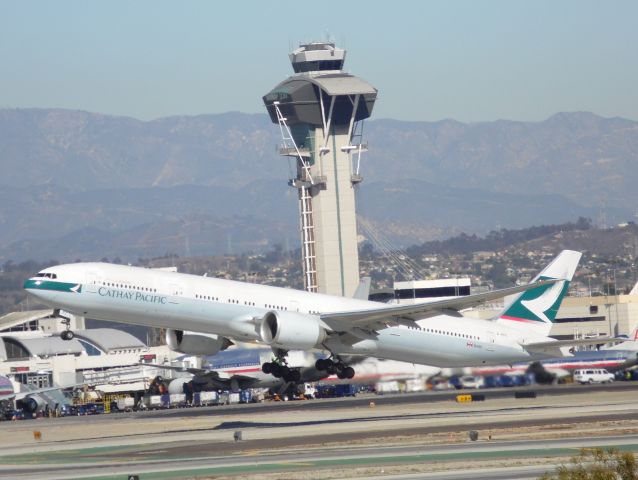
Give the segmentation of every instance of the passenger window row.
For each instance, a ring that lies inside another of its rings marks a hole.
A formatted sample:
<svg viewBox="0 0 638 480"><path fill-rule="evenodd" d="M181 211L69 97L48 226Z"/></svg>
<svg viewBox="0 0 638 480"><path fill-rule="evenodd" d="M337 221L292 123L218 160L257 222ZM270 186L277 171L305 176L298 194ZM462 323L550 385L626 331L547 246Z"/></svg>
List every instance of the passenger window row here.
<svg viewBox="0 0 638 480"><path fill-rule="evenodd" d="M201 299L206 300L215 301L219 302L219 297L212 296L208 295L204 295L196 294L195 297L197 299ZM233 299L228 299L227 302L230 303L235 304L239 304L240 302L239 300ZM251 306L255 306L255 302L243 301L244 305Z"/></svg>
<svg viewBox="0 0 638 480"><path fill-rule="evenodd" d="M107 282L95 282L95 281L91 283L114 288L120 288L132 290L152 292L157 292L157 289L146 287L132 285L128 285L119 283Z"/></svg>
<svg viewBox="0 0 638 480"><path fill-rule="evenodd" d="M456 337L476 340L480 340L480 337L471 335L445 331L435 329L419 327L414 327L410 326L407 328L422 331L424 331L428 333L432 333L446 335Z"/></svg>
<svg viewBox="0 0 638 480"><path fill-rule="evenodd" d="M219 301L219 298L217 297L204 295L200 295L196 294L195 297L197 299L209 300L214 301Z"/></svg>
<svg viewBox="0 0 638 480"><path fill-rule="evenodd" d="M288 308L287 307L277 306L266 304L265 303L264 307L269 309L280 310L288 310Z"/></svg>

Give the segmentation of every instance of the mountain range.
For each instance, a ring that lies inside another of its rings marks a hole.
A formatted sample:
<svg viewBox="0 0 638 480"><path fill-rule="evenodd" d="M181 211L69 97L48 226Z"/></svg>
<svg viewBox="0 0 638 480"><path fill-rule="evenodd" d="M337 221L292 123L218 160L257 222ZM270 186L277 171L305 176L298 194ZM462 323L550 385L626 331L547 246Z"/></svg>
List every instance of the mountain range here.
<svg viewBox="0 0 638 480"><path fill-rule="evenodd" d="M265 114L230 113L211 115L169 117L151 121L64 109L0 109L0 260L46 259L67 260L118 257L129 261L170 252L181 255L205 255L267 249L277 242L294 249L298 243L296 192L285 184L291 173L287 159L278 156L279 130ZM500 121L465 124L450 119L437 122L408 122L382 119L366 121L364 138L371 150L363 156L362 171L365 180L357 192L358 213L366 220L363 236L381 231L393 243L404 246L464 232L481 234L494 229L567 222L581 216L611 223L633 219L638 194L634 185L638 184L638 122L619 118L603 118L587 112L559 113L542 122Z"/></svg>

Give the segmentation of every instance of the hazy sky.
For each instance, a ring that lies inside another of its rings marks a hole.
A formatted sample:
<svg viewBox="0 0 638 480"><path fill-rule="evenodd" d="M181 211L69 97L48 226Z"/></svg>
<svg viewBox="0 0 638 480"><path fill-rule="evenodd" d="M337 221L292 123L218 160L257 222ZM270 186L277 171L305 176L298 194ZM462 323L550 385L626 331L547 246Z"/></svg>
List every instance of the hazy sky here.
<svg viewBox="0 0 638 480"><path fill-rule="evenodd" d="M372 83L381 92L372 117L408 120L437 120L450 117L463 121L483 121L499 119L540 120L560 111L590 111L605 116L619 116L638 120L638 1L539 0L461 1L263 1L64 1L0 0L0 108L27 107L64 107L148 119L177 114L221 113L226 111L265 112L260 97L292 72L286 53L300 42L329 37L348 50L346 69Z"/></svg>

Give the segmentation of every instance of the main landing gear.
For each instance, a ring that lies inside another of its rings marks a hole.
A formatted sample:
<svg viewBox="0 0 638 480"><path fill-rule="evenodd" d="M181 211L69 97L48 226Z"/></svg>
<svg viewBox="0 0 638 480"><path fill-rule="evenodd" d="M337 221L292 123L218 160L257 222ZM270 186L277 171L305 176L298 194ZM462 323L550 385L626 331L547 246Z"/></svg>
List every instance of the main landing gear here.
<svg viewBox="0 0 638 480"><path fill-rule="evenodd" d="M315 368L320 371L326 371L330 375L336 374L339 379L349 379L353 378L355 374L355 370L351 367L346 365L338 356L334 360L329 358L325 359L318 359L315 363Z"/></svg>
<svg viewBox="0 0 638 480"><path fill-rule="evenodd" d="M273 361L263 363L262 368L263 373L272 375L276 378L282 378L287 382L299 383L301 379L301 371L297 368L292 368L287 365L287 362L285 357L287 352L283 351L275 351L276 357Z"/></svg>

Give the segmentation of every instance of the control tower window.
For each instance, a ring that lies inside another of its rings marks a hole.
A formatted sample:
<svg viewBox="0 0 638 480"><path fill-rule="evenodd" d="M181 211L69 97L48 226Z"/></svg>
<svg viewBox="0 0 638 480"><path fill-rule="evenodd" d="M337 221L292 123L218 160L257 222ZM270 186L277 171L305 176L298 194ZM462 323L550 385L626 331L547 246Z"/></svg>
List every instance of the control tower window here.
<svg viewBox="0 0 638 480"><path fill-rule="evenodd" d="M343 65L343 60L320 60L322 61L301 62L292 64L294 69L295 73L302 73L310 71L340 70L342 69Z"/></svg>

